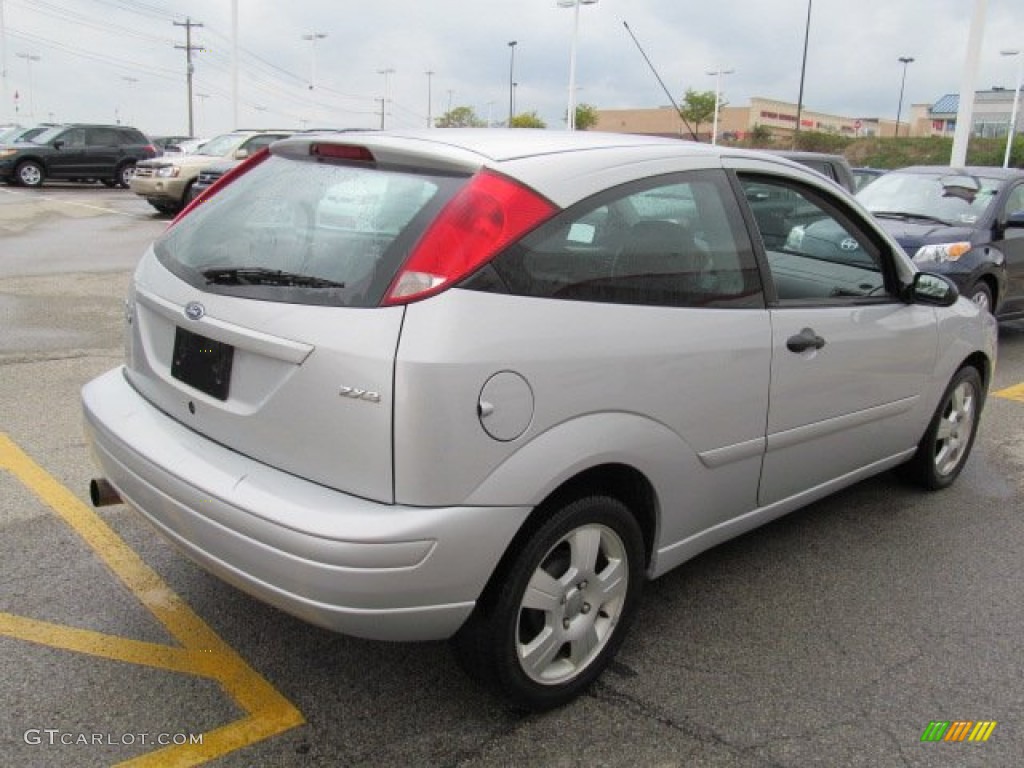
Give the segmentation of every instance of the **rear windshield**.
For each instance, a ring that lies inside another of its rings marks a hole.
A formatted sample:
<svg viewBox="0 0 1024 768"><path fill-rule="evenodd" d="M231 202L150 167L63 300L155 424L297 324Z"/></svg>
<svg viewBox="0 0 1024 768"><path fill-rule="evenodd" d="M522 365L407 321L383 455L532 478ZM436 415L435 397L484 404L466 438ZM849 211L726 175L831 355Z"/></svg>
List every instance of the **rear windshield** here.
<svg viewBox="0 0 1024 768"><path fill-rule="evenodd" d="M158 258L169 270L201 290L273 301L355 307L377 306L400 266L431 220L465 180L461 178L287 159L274 156L251 169L169 228L153 245Z"/></svg>

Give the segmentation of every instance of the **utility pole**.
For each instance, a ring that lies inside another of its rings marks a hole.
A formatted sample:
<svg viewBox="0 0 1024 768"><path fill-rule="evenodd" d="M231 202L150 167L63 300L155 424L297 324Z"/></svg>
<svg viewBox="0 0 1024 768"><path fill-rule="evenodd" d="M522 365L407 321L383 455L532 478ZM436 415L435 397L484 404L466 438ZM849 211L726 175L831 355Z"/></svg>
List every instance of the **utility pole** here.
<svg viewBox="0 0 1024 768"><path fill-rule="evenodd" d="M193 46L191 40L191 29L194 27L202 27L203 23L192 22L188 16L185 23L172 22L173 25L186 28L186 45L175 45L175 48L185 50L186 54L187 72L188 121L188 135L194 138L193 95L192 86L193 80L194 66L192 62L192 51L203 51L202 46Z"/></svg>

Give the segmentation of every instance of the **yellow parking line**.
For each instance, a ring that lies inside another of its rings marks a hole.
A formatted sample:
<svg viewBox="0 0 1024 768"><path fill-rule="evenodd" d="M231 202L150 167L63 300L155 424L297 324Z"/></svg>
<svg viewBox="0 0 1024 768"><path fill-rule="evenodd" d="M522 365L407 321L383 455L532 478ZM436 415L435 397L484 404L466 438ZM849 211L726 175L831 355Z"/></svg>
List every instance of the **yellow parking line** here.
<svg viewBox="0 0 1024 768"><path fill-rule="evenodd" d="M1024 402L1024 382L1001 390L993 393L995 396L1017 401Z"/></svg>
<svg viewBox="0 0 1024 768"><path fill-rule="evenodd" d="M122 766L194 766L305 723L301 713L197 616L130 547L92 510L46 472L4 434L0 432L0 470L9 471L68 524L180 644L181 648L125 639L0 613L0 634L71 651L215 679L240 708L249 713L247 717L203 734L203 744L174 745L128 760Z"/></svg>

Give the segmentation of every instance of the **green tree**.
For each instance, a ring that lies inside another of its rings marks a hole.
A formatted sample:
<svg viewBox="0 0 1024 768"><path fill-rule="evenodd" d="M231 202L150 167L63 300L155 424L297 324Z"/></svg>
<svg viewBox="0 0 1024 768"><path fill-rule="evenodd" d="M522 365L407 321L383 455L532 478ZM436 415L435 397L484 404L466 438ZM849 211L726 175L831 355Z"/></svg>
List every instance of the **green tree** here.
<svg viewBox="0 0 1024 768"><path fill-rule="evenodd" d="M518 114L513 117L510 124L511 128L546 128L546 124L537 114L535 110L530 112Z"/></svg>
<svg viewBox="0 0 1024 768"><path fill-rule="evenodd" d="M708 91L698 92L692 89L687 89L679 112L686 122L690 124L693 133L699 137L701 124L713 122L716 100L714 91Z"/></svg>
<svg viewBox="0 0 1024 768"><path fill-rule="evenodd" d="M758 123L754 125L749 137L753 146L758 147L762 147L770 145L773 140L773 135L771 130L763 124Z"/></svg>
<svg viewBox="0 0 1024 768"><path fill-rule="evenodd" d="M576 105L575 112L575 126L577 130L587 130L595 125L598 120L598 113L595 106L584 103Z"/></svg>
<svg viewBox="0 0 1024 768"><path fill-rule="evenodd" d="M479 127L486 127L486 122L478 117L473 109L467 106L460 106L452 109L444 114L436 120L435 127L442 128Z"/></svg>

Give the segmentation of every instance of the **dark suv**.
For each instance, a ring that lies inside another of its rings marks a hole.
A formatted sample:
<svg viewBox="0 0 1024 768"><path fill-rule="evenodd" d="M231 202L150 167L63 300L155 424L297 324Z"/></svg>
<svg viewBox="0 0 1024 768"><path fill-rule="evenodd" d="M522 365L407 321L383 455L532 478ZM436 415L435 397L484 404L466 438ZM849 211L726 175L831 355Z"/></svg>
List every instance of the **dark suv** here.
<svg viewBox="0 0 1024 768"><path fill-rule="evenodd" d="M98 180L107 186L127 187L138 161L156 156L158 152L149 139L137 129L124 126L84 124L70 124L50 128L29 141L16 143L0 148L0 179L28 187L40 187L46 179L75 180Z"/></svg>

